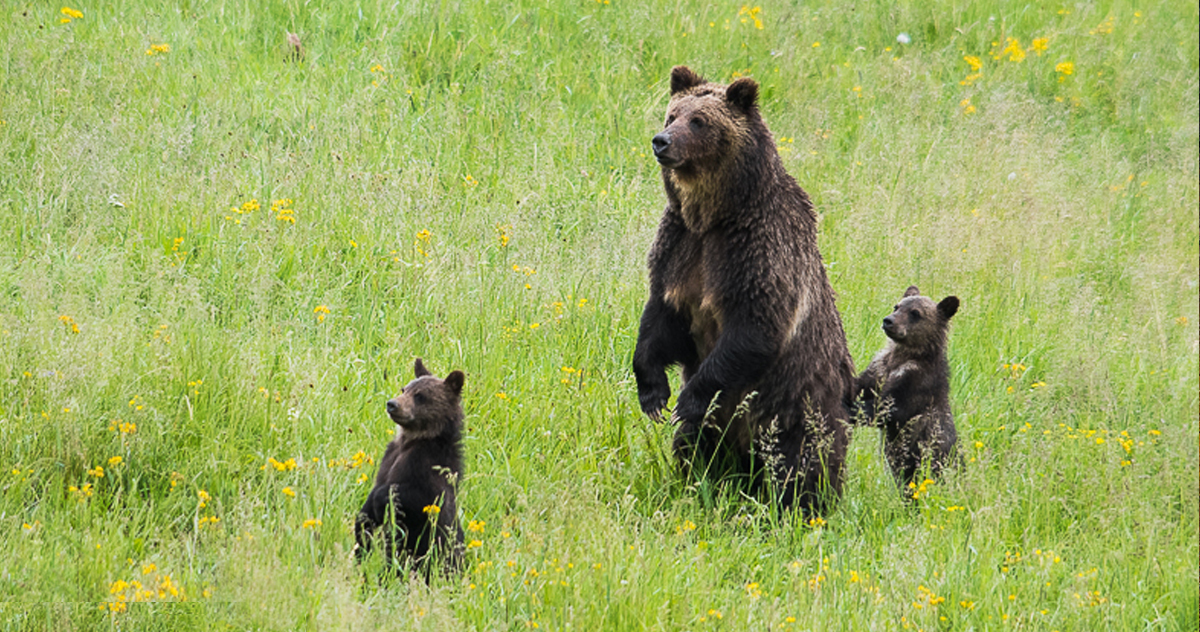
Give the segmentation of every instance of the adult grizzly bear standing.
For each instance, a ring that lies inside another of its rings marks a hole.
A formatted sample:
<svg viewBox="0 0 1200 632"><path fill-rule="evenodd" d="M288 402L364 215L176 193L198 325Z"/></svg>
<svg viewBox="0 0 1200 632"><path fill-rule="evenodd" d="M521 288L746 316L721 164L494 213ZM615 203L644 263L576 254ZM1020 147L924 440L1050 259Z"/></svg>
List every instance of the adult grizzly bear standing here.
<svg viewBox="0 0 1200 632"><path fill-rule="evenodd" d="M757 109L758 83L746 77L725 86L708 82L686 67L673 68L665 129L651 140L669 199L649 254L650 295L644 309L633 363L641 408L650 418L659 419L671 393L665 368L682 364L683 385L673 416L679 423L673 449L683 465L709 463L714 456L732 456L741 472L751 473L757 451L778 485L782 509L797 506L807 513L822 510L825 502L840 493L848 434L845 401L855 375L844 332L817 246L817 219L808 196L785 171L771 135ZM716 410L705 419L710 403L716 403Z"/></svg>

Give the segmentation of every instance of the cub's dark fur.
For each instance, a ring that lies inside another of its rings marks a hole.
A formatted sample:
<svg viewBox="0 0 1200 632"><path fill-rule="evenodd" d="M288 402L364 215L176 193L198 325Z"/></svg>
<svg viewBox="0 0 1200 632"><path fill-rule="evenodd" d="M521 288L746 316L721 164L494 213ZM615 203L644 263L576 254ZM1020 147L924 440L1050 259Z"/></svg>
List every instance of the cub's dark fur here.
<svg viewBox="0 0 1200 632"><path fill-rule="evenodd" d="M887 347L876 356L864 372L856 379L854 396L859 409L858 419L882 425L884 452L898 485L903 489L913 482L923 461L928 460L931 475L936 476L942 468L951 464L956 447L957 435L951 411L949 396L950 371L946 357L947 337L950 320L958 310L960 300L952 295L935 304L929 297L920 296L917 286L910 286L892 313L883 319L883 329L889 340Z"/></svg>
<svg viewBox="0 0 1200 632"><path fill-rule="evenodd" d="M373 540L381 540L388 558L407 556L417 563L423 562L433 551L444 558L450 568L457 569L461 566L463 533L457 519L456 483L462 471L461 432L464 415L461 403L461 394L465 378L461 371L453 371L443 381L431 375L419 358L415 364L415 377L397 397L387 402L387 412L398 428L395 438L389 443L381 460L373 489L358 515L355 528L359 560L370 550Z"/></svg>
<svg viewBox="0 0 1200 632"><path fill-rule="evenodd" d="M648 257L650 294L643 311L633 362L641 410L658 420L672 393L665 368L681 364L683 383L673 415L679 422L673 449L684 468L722 456L744 472L755 468L751 455L761 456L778 486L780 507L819 511L840 492L848 437L846 400L853 382L853 366L830 284L817 245L817 216L807 195L785 169L757 105L758 83L746 77L727 85L710 83L681 65L671 70L671 95L664 128L651 142L661 168L667 203ZM706 412L718 392L717 410L706 419Z"/></svg>

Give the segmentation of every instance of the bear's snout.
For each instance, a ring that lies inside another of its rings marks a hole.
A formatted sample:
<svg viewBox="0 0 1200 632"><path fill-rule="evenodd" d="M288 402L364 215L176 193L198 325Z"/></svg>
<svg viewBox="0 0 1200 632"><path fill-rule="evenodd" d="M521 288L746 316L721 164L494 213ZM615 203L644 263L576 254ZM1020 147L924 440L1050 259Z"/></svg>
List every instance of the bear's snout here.
<svg viewBox="0 0 1200 632"><path fill-rule="evenodd" d="M389 400L386 405L387 413L394 423L401 424L412 418L411 409L407 409L401 400L403 396Z"/></svg>
<svg viewBox="0 0 1200 632"><path fill-rule="evenodd" d="M657 156L664 153L671 143L670 135L664 132L656 135L652 138L652 146L654 154Z"/></svg>
<svg viewBox="0 0 1200 632"><path fill-rule="evenodd" d="M882 328L887 336L893 340L900 341L905 337L905 333L904 328L898 325L896 321L891 315L883 319L883 324Z"/></svg>

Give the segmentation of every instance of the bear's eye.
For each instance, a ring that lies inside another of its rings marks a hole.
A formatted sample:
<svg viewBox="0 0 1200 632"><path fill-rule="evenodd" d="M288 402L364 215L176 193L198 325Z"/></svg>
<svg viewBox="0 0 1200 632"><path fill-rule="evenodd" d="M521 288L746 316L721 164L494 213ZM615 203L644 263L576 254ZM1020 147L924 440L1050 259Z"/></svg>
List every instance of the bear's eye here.
<svg viewBox="0 0 1200 632"><path fill-rule="evenodd" d="M700 118L692 118L689 122L691 127L695 129L703 129L706 124L704 120Z"/></svg>
<svg viewBox="0 0 1200 632"><path fill-rule="evenodd" d="M666 121L666 125L668 126L672 124L676 119L675 115L671 115L667 117Z"/></svg>
<svg viewBox="0 0 1200 632"><path fill-rule="evenodd" d="M899 307L898 304L893 306L893 311L899 311Z"/></svg>
<svg viewBox="0 0 1200 632"><path fill-rule="evenodd" d="M912 321L916 322L921 320L921 315L918 311L914 310L913 309L910 313L910 314Z"/></svg>
<svg viewBox="0 0 1200 632"><path fill-rule="evenodd" d="M414 395L414 400L416 404L423 405L428 402L428 397L423 393L418 393Z"/></svg>

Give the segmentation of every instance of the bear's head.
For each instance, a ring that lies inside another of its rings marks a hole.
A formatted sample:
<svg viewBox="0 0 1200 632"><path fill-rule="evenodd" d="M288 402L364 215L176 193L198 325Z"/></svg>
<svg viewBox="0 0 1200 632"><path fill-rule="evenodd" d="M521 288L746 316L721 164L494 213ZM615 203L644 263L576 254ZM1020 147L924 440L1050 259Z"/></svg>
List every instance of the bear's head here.
<svg viewBox="0 0 1200 632"><path fill-rule="evenodd" d="M463 417L461 394L465 378L462 371L453 371L443 380L432 375L418 358L415 363L415 378L403 388L401 394L387 402L387 412L393 421L402 428L407 438L435 437L454 430Z"/></svg>
<svg viewBox="0 0 1200 632"><path fill-rule="evenodd" d="M652 138L652 146L655 157L663 167L673 170L676 178L687 180L705 173L721 171L727 162L734 159L760 127L765 131L757 109L758 85L752 78L741 78L728 85L710 83L686 66L677 66L672 70L670 83L671 95L663 130Z"/></svg>
<svg viewBox="0 0 1200 632"><path fill-rule="evenodd" d="M886 335L898 345L916 349L925 349L944 346L946 333L950 320L958 310L960 300L955 296L950 296L935 304L931 298L920 296L917 286L910 286L899 303L895 305L893 313L883 319L883 329Z"/></svg>

